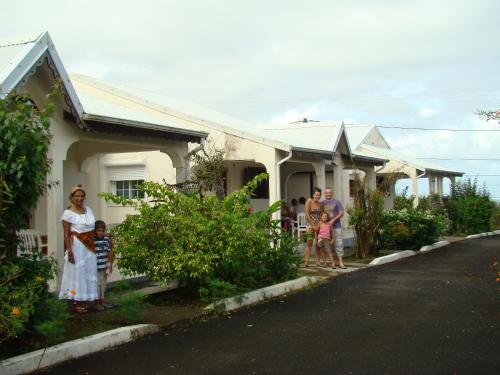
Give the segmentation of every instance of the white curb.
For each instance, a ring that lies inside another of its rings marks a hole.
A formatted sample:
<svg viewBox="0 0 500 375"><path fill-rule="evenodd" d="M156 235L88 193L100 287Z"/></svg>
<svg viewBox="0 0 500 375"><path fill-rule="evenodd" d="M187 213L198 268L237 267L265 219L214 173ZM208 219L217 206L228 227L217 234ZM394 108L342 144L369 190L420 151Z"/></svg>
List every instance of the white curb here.
<svg viewBox="0 0 500 375"><path fill-rule="evenodd" d="M492 232L487 232L475 234L469 235L465 238L467 239L471 239L483 237L488 236L496 235L500 234L500 230L496 230Z"/></svg>
<svg viewBox="0 0 500 375"><path fill-rule="evenodd" d="M374 266L383 264L391 262L407 257L412 256L416 254L416 252L409 250L405 250L392 254L376 258L372 260L369 264L369 266Z"/></svg>
<svg viewBox="0 0 500 375"><path fill-rule="evenodd" d="M230 311L271 298L285 294L292 291L304 288L321 280L323 278L312 276L303 276L303 277L252 291L239 296L229 298L218 301L205 307L206 310L213 310Z"/></svg>
<svg viewBox="0 0 500 375"><path fill-rule="evenodd" d="M420 252L427 252L433 250L437 248L443 247L448 245L451 243L448 241L439 241L431 245L426 245L422 247L421 246Z"/></svg>
<svg viewBox="0 0 500 375"><path fill-rule="evenodd" d="M152 324L141 324L131 326L123 327L93 335L83 338L66 342L47 348L44 354L44 349L39 350L7 359L0 362L0 373L3 375L15 375L27 373L71 359L80 357L125 343L136 339L141 336L153 333L159 331L159 327Z"/></svg>

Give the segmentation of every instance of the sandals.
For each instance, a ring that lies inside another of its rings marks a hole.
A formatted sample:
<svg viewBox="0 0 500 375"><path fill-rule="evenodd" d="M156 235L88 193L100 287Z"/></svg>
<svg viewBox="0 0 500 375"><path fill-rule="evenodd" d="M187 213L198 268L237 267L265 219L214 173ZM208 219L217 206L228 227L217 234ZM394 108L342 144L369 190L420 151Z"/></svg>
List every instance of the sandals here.
<svg viewBox="0 0 500 375"><path fill-rule="evenodd" d="M347 267L345 266L339 266L339 268L343 269L347 269Z"/></svg>
<svg viewBox="0 0 500 375"><path fill-rule="evenodd" d="M88 312L88 309L82 306L78 306L74 307L74 312L78 313L83 314Z"/></svg>

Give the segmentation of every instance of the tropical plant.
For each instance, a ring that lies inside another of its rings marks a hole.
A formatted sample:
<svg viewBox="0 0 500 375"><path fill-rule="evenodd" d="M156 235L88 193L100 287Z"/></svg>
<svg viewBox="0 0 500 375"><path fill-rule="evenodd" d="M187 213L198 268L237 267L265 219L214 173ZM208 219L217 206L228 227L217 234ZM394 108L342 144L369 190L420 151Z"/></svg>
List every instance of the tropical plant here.
<svg viewBox="0 0 500 375"><path fill-rule="evenodd" d="M495 202L490 199L489 193L484 185L481 189L477 183L477 178L473 181L469 178L465 178L460 180L452 185L450 198L447 202L446 207L451 223L451 228L452 232L462 234L471 234L491 231L491 221L495 208Z"/></svg>
<svg viewBox="0 0 500 375"><path fill-rule="evenodd" d="M215 196L204 196L199 194L176 192L164 184L145 182L141 187L146 193L145 199L132 200L103 193L104 198L118 204L132 205L136 208L137 214L127 216L123 223L114 228L119 267L126 275L145 274L151 279L166 283L174 278L195 286L209 290L206 295L217 294L223 283L231 289L230 283L237 290L258 287L274 282L286 280L295 276L300 260L295 250L295 243L280 230L278 221L272 219L272 213L280 208L281 202L277 202L265 211L249 214L249 202L252 193L261 181L267 178L267 174L261 174L240 190L220 199Z"/></svg>
<svg viewBox="0 0 500 375"><path fill-rule="evenodd" d="M354 230L356 235L356 254L358 258L363 258L372 255L377 255L378 250L377 243L377 235L380 223L381 216L384 206L384 196L377 190L372 190L367 187L364 180L357 174L355 174L354 195L353 207L347 209L349 216L349 223L354 226Z"/></svg>
<svg viewBox="0 0 500 375"><path fill-rule="evenodd" d="M191 159L195 164L192 169L192 182L198 186L200 194L214 193L220 200L225 196L224 179L226 171L224 156L225 156L225 150L216 148L207 144L197 151L189 155Z"/></svg>

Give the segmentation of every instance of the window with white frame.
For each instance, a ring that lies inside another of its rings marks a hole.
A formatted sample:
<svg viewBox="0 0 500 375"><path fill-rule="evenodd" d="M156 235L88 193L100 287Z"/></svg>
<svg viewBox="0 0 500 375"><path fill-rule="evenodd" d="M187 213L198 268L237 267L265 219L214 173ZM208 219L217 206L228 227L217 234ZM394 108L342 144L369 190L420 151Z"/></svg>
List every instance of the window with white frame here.
<svg viewBox="0 0 500 375"><path fill-rule="evenodd" d="M122 180L118 181L114 181L116 193L115 191L116 196L121 196L127 198L144 198L144 191L138 189L138 185L142 183L145 180Z"/></svg>
<svg viewBox="0 0 500 375"><path fill-rule="evenodd" d="M108 177L110 185L110 193L127 198L144 198L144 192L137 187L144 181L145 170L144 165L135 165L133 166L116 166L108 167Z"/></svg>

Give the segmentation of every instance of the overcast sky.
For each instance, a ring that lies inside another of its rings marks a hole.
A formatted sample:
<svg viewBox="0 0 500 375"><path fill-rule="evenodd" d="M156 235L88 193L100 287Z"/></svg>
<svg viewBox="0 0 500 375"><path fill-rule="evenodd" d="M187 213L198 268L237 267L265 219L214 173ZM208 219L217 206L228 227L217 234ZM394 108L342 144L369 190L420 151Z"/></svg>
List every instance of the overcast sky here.
<svg viewBox="0 0 500 375"><path fill-rule="evenodd" d="M67 70L192 101L255 123L292 122L304 117L316 120L340 120L389 126L471 129L500 129L500 124L484 122L475 115L477 109L500 109L500 0L367 1L294 1L229 0L130 1L122 0L24 1L0 0L1 27L0 37L49 30ZM459 158L500 158L500 132L431 132L383 129L383 134L394 149L418 157ZM478 177L480 183L486 183L494 198L500 198L500 161L443 161L432 162ZM420 191L427 192L427 180Z"/></svg>

